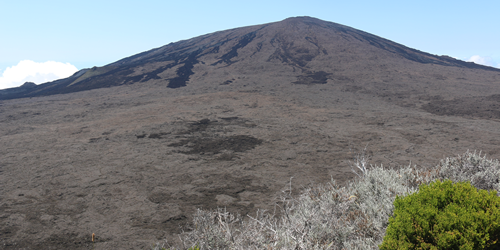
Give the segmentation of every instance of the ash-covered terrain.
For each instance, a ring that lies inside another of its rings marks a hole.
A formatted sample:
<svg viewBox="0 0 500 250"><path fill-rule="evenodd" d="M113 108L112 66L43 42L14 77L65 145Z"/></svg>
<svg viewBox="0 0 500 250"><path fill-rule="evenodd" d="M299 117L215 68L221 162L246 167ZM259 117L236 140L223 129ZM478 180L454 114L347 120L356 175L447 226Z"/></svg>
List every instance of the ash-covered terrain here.
<svg viewBox="0 0 500 250"><path fill-rule="evenodd" d="M174 43L129 57L102 67L82 70L69 78L35 86L30 85L0 91L0 249L90 249L92 232L96 234L96 249L143 249L165 238L173 240L197 208L210 209L225 207L231 212L251 215L258 209L271 209L280 193L290 182L295 193L311 183L323 183L333 179L341 183L353 178L349 161L366 145L373 164L395 167L403 165L435 166L441 158L476 150L487 154L489 158L500 158L500 70L422 52L349 27L308 17L296 17L277 22L217 32Z"/></svg>

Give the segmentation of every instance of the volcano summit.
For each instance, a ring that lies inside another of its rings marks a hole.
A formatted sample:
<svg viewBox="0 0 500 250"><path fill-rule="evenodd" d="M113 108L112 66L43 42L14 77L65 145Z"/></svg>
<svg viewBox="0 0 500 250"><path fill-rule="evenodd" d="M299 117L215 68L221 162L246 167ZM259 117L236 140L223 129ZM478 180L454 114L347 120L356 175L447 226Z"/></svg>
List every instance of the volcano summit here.
<svg viewBox="0 0 500 250"><path fill-rule="evenodd" d="M96 235L96 249L143 249L165 238L171 239L190 221L196 208L209 209L225 206L231 213L254 214L257 209L272 209L281 190L291 186L295 194L311 183L322 183L333 179L341 184L353 178L349 161L356 155L356 149L367 147L371 163L391 167L411 164L433 167L444 157L461 154L469 150L480 150L491 158L500 158L500 70L443 56L432 55L350 27L309 17L294 17L278 22L220 31L173 43L123 59L105 66L82 70L67 78L38 85L29 84L0 91L0 244L5 249L89 249L92 232Z"/></svg>

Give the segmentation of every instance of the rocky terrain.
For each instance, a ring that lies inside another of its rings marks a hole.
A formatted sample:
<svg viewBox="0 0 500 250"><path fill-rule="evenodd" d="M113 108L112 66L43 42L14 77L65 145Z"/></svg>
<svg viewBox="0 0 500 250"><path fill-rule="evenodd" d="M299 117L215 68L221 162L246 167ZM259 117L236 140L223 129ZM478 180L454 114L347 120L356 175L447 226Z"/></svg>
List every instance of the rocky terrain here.
<svg viewBox="0 0 500 250"><path fill-rule="evenodd" d="M334 179L341 183L353 178L349 161L366 145L372 164L394 167L402 165L435 166L441 158L476 150L487 154L489 158L500 158L500 70L422 52L349 27L308 17L296 17L273 23L221 31L174 43L129 57L102 67L82 70L69 78L35 86L28 85L0 92L0 249L88 249L92 247L91 234L96 233L95 249L147 249L150 245L166 238L172 240L189 221L196 208L210 209L225 207L232 212L253 214L258 209L271 209L280 192L290 184L297 194L305 186Z"/></svg>

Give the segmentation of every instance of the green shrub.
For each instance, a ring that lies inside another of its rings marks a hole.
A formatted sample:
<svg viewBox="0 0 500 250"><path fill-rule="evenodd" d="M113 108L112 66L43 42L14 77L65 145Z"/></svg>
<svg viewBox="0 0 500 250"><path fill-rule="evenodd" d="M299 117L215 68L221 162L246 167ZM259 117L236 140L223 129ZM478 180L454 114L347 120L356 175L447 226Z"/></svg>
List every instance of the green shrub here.
<svg viewBox="0 0 500 250"><path fill-rule="evenodd" d="M500 200L495 191L478 190L468 182L462 182L454 184L449 179L441 183L439 180L428 185L422 184L419 191L404 197L398 196L394 203L394 214L389 220L389 224L380 249L484 249L492 246L497 243L500 237Z"/></svg>

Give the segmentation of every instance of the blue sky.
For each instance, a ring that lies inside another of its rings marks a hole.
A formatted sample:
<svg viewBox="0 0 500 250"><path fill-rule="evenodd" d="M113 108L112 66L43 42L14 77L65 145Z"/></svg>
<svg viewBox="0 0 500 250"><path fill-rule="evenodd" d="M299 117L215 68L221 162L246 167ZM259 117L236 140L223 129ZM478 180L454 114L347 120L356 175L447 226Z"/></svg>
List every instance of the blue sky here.
<svg viewBox="0 0 500 250"><path fill-rule="evenodd" d="M500 68L500 0L452 1L445 0L397 1L369 0L355 1L318 0L298 1L293 0L281 1L263 0L243 1L165 1L145 0L139 1L115 0L59 1L54 0L36 1L19 0L15 1L0 0L0 88L18 86L27 79L39 83L48 80L47 76L59 77L79 69L108 64L128 56L173 42L221 30L278 21L294 16L309 16L342 24L374 34L419 50L439 55L447 55L464 60L472 60ZM50 67L54 68L51 74Z"/></svg>

